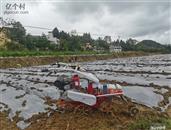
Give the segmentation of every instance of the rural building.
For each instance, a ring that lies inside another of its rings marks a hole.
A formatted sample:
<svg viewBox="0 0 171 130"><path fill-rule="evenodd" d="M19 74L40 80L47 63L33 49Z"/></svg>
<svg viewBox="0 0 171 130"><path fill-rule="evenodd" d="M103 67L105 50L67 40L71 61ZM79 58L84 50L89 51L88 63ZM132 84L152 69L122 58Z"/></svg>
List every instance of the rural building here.
<svg viewBox="0 0 171 130"><path fill-rule="evenodd" d="M60 44L60 40L58 38L54 37L52 32L50 32L52 31L48 32L47 39L53 44L59 45Z"/></svg>
<svg viewBox="0 0 171 130"><path fill-rule="evenodd" d="M77 31L75 30L71 30L70 35L70 36L74 36L78 35Z"/></svg>
<svg viewBox="0 0 171 130"><path fill-rule="evenodd" d="M120 45L116 44L110 44L109 49L110 52L121 52L122 51L122 47Z"/></svg>
<svg viewBox="0 0 171 130"><path fill-rule="evenodd" d="M135 45L139 42L135 39L130 38L127 40L127 44L128 43L132 45Z"/></svg>
<svg viewBox="0 0 171 130"><path fill-rule="evenodd" d="M92 50L93 47L92 46L90 43L86 43L85 46L85 50Z"/></svg>

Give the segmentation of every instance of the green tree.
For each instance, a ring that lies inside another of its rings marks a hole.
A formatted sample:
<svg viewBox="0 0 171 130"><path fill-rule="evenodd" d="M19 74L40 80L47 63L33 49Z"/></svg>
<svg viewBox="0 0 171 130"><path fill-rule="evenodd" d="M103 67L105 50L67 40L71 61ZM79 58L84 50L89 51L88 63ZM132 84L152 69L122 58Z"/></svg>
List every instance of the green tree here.
<svg viewBox="0 0 171 130"><path fill-rule="evenodd" d="M12 40L22 44L24 44L24 42L26 31L25 29L20 22L13 21L15 22L11 23L13 27L11 28L7 28L8 31L7 32L8 37Z"/></svg>
<svg viewBox="0 0 171 130"><path fill-rule="evenodd" d="M110 50L109 49L109 45L103 40L99 37L97 41L96 40L96 44L97 48L102 48L106 51Z"/></svg>
<svg viewBox="0 0 171 130"><path fill-rule="evenodd" d="M126 41L125 51L135 51L136 50L136 46L133 44L129 42L129 40Z"/></svg>
<svg viewBox="0 0 171 130"><path fill-rule="evenodd" d="M58 31L57 27L55 27L52 32L54 38L55 37L59 39L59 29Z"/></svg>
<svg viewBox="0 0 171 130"><path fill-rule="evenodd" d="M9 42L4 46L6 46L7 50L16 51L21 50L25 50L25 47L23 45L18 43L14 41L10 42Z"/></svg>
<svg viewBox="0 0 171 130"><path fill-rule="evenodd" d="M82 37L82 42L87 43L91 43L92 41L92 39L90 33L84 33Z"/></svg>
<svg viewBox="0 0 171 130"><path fill-rule="evenodd" d="M54 48L52 49L57 49L51 46L49 41L47 39L45 35L39 36L33 36L28 34L26 37L25 42L25 44L24 44L26 47L27 48L30 50L48 50Z"/></svg>
<svg viewBox="0 0 171 130"><path fill-rule="evenodd" d="M119 43L122 48L123 51L127 51L127 49L125 41L121 40L120 39L120 43Z"/></svg>
<svg viewBox="0 0 171 130"><path fill-rule="evenodd" d="M58 33L60 34L59 35L60 39L67 39L65 40L69 39L70 35L69 37L69 34L65 33L67 32L62 31Z"/></svg>
<svg viewBox="0 0 171 130"><path fill-rule="evenodd" d="M50 43L47 39L46 36L42 35L43 36L39 36L35 38L35 42L36 48L38 48L40 50L48 50L50 45Z"/></svg>
<svg viewBox="0 0 171 130"><path fill-rule="evenodd" d="M67 44L69 52L70 51L76 51L81 49L81 44L79 36L74 36L70 37L70 38Z"/></svg>
<svg viewBox="0 0 171 130"><path fill-rule="evenodd" d="M28 34L25 39L25 41L24 46L29 50L35 50L36 49L34 41L34 37L32 35Z"/></svg>
<svg viewBox="0 0 171 130"><path fill-rule="evenodd" d="M69 42L65 39L60 39L60 43L59 50L68 51L69 49L69 44L68 46Z"/></svg>

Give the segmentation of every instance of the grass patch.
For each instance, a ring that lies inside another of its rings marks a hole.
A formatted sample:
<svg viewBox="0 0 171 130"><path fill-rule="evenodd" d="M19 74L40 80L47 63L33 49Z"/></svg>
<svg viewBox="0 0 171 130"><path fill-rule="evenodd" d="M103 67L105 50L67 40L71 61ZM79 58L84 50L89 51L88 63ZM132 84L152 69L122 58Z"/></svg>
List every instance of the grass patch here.
<svg viewBox="0 0 171 130"><path fill-rule="evenodd" d="M138 52L131 51L125 52L123 51L118 53L116 52L117 53L103 52L87 51L74 51L76 52L70 51L0 51L0 57L18 57L33 56L52 56L67 55L89 55L104 54L113 55L115 57L120 57L135 56L139 56L148 54L148 53L137 51Z"/></svg>
<svg viewBox="0 0 171 130"><path fill-rule="evenodd" d="M16 57L31 56L51 56L66 55L82 55L86 54L84 55L93 54L99 54L98 52L90 51L78 51L74 52L70 51L0 51L0 57ZM108 54L110 53L105 53L105 52L102 54Z"/></svg>

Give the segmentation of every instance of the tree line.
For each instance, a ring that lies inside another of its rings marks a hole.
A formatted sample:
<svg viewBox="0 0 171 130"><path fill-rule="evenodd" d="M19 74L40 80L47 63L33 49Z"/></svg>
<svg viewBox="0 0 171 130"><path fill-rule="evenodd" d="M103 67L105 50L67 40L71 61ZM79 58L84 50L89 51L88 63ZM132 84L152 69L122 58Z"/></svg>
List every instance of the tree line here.
<svg viewBox="0 0 171 130"><path fill-rule="evenodd" d="M67 51L78 51L82 50L86 43L91 43L92 46L98 46L104 48L105 51L107 49L106 42L102 39L95 40L91 37L90 33L85 33L81 36L77 35L76 36L72 35L69 35L69 33L63 31L59 31L56 27L52 30L53 36L59 39L60 41L60 45L51 44L51 43L47 38L45 34L43 34L40 36L35 36L30 34L26 34L26 30L20 22L18 22L12 21L14 22L10 23L13 27L12 28L6 27L3 29L8 38L12 40L6 44L6 49L9 50L39 50L43 51L48 50L56 51L54 50Z"/></svg>
<svg viewBox="0 0 171 130"><path fill-rule="evenodd" d="M5 48L7 50L26 50L47 51L81 51L85 50L86 43L91 43L89 44L93 47L87 49L91 50L95 49L98 50L109 51L110 47L110 43L109 45L103 38L93 39L90 34L91 33L85 33L82 35L68 35L70 34L64 31L59 31L57 27L55 27L52 31L53 36L59 39L60 40L60 44L59 45L51 44L51 43L47 38L45 34L43 34L40 36L35 36L30 34L26 34L26 30L21 23L17 21L14 21L10 23L13 27L12 28L4 27L4 31L7 36L12 41L6 43ZM123 51L138 51L159 52L171 52L171 46L169 45L163 45L154 41L150 40L144 40L136 44L133 41L133 39L129 39L125 41L117 39L117 40L112 42L111 44L121 46Z"/></svg>

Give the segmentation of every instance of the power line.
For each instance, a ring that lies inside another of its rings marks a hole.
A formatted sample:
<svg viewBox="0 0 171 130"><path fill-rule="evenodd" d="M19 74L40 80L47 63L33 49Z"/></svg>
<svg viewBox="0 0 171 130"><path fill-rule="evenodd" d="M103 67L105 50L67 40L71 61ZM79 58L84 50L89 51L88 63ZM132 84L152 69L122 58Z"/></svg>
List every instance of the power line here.
<svg viewBox="0 0 171 130"><path fill-rule="evenodd" d="M29 28L39 29L46 30L53 30L53 29L42 27L34 26L24 25L24 27ZM91 33L90 32L91 35L96 36L108 36L104 34ZM75 32L78 34L84 34L86 32ZM61 29L61 31L62 31L62 30Z"/></svg>
<svg viewBox="0 0 171 130"><path fill-rule="evenodd" d="M53 30L49 28L39 27L35 26L31 26L25 25L24 27L28 28L26 27L31 28L33 28L46 30Z"/></svg>

